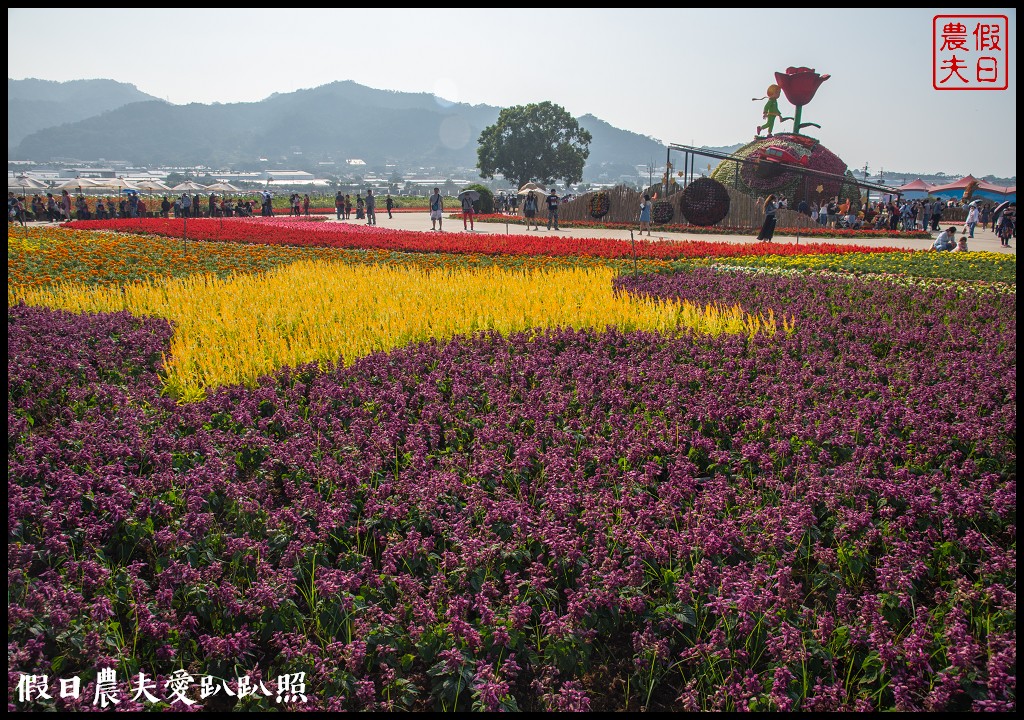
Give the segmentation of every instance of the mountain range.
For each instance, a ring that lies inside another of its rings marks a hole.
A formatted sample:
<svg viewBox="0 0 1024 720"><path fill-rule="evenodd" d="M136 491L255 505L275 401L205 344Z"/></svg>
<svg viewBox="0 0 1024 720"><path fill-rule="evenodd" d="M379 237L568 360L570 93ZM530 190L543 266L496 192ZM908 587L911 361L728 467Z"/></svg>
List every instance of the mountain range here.
<svg viewBox="0 0 1024 720"><path fill-rule="evenodd" d="M262 101L248 103L175 105L141 92L133 85L107 80L48 81L8 79L8 158L14 160L44 161L117 159L141 166L186 166L313 169L326 164L344 168L348 159L359 158L368 168L473 168L476 164L477 139L484 128L496 122L502 107L448 102L431 94L379 90L344 80L314 88L272 95ZM656 139L619 129L589 114L576 119L593 137L584 174L586 179L636 173L636 166L662 157L665 145Z"/></svg>
<svg viewBox="0 0 1024 720"><path fill-rule="evenodd" d="M110 80L87 80L60 82L34 79L20 80L8 79L8 158L15 158L12 152L20 141L39 130L77 122L132 103L157 99L140 91L133 85Z"/></svg>
<svg viewBox="0 0 1024 720"><path fill-rule="evenodd" d="M106 79L59 82L34 79L8 79L8 159L41 163L119 161L135 166L201 166L233 170L300 169L318 174L346 175L350 158L364 161L364 170L402 171L434 168L440 173L477 166L477 140L482 130L497 121L502 107L449 102L430 93L413 93L374 89L351 81L338 81L314 88L274 94L259 102L175 105L139 90L134 85ZM666 145L657 139L618 128L588 113L575 119L593 135L582 179L588 183L636 176L638 166L661 166ZM697 173L718 161L697 156L695 161ZM704 149L733 153L741 144ZM888 177L904 175L911 179L919 174L887 172Z"/></svg>

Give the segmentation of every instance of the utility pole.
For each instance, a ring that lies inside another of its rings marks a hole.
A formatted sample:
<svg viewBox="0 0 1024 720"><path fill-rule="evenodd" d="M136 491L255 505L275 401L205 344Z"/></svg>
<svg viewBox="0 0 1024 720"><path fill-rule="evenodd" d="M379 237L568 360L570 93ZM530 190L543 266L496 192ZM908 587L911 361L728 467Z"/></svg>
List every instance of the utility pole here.
<svg viewBox="0 0 1024 720"><path fill-rule="evenodd" d="M865 190L865 201L864 206L865 212L870 206L870 189L866 187ZM869 174L869 166L866 161L863 169L865 184L868 180Z"/></svg>
<svg viewBox="0 0 1024 720"><path fill-rule="evenodd" d="M666 151L666 157L665 172L663 190L663 197L667 199L669 192L669 188L670 174L672 165L670 161L671 148L669 147ZM689 153L685 156L688 157Z"/></svg>

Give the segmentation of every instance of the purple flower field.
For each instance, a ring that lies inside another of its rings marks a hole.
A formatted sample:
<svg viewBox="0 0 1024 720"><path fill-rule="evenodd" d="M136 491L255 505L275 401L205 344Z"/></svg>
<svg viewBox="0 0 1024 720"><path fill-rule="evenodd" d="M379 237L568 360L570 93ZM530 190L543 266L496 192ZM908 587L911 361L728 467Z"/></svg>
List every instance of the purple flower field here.
<svg viewBox="0 0 1024 720"><path fill-rule="evenodd" d="M730 305L797 318L795 333L741 337L558 330L514 335L482 334L371 355L346 368L295 367L261 379L258 389L223 388L185 407L162 396L158 371L172 331L167 322L122 314L84 316L21 305L8 308L9 709L91 709L97 669L113 667L120 681L144 671L163 685L176 670L228 679L304 673L306 701L294 710L664 710L925 711L1015 710L1016 317L1013 299L963 289L915 288L852 280L697 271L618 279L619 290ZM15 690L23 673L82 677L82 696L18 702ZM204 710L281 708L261 693L239 700L223 691L200 701ZM181 708L135 701L124 682L119 709Z"/></svg>

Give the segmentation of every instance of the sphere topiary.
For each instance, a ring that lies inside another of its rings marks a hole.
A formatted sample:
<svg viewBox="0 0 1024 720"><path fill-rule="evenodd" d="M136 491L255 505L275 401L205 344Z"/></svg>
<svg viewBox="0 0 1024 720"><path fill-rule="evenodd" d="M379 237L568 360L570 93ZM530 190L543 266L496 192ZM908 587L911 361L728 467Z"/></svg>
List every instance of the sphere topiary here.
<svg viewBox="0 0 1024 720"><path fill-rule="evenodd" d="M753 161L762 158L760 162L742 162L730 159L722 160L711 174L711 178L751 196L764 196L773 193L777 196L785 196L793 208L803 198L809 202L826 200L835 196L846 197L854 187L853 198L858 196L846 163L817 140L808 136L789 133L780 133L770 137L758 138L736 151L735 156ZM783 152L787 159L781 163L763 159L768 148Z"/></svg>
<svg viewBox="0 0 1024 720"><path fill-rule="evenodd" d="M598 219L606 215L610 209L610 198L608 192L600 191L591 195L588 204L589 213L592 218Z"/></svg>
<svg viewBox="0 0 1024 720"><path fill-rule="evenodd" d="M662 200L653 203L652 210L652 221L656 224L665 224L671 222L674 216L674 209L672 203L668 201Z"/></svg>
<svg viewBox="0 0 1024 720"><path fill-rule="evenodd" d="M726 188L723 184L713 179L702 177L690 183L683 192L679 201L681 215L691 224L701 226L710 226L716 224L727 216L730 208L730 197Z"/></svg>

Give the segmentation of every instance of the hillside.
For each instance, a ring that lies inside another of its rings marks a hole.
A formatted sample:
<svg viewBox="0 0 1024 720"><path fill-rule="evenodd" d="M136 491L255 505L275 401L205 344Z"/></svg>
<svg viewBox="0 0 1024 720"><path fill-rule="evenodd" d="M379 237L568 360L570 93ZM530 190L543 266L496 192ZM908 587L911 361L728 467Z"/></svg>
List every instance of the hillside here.
<svg viewBox="0 0 1024 720"><path fill-rule="evenodd" d="M346 80L289 93L276 93L259 102L246 103L174 105L138 90L134 85L103 79L60 82L32 79L8 81L8 158L42 163L67 160L96 161L102 158L117 158L139 166L201 166L238 169L295 168L316 171L322 162L341 168L353 157L364 161L368 170L434 168L439 171L476 167L477 139L484 128L496 122L502 107L449 102L431 94L378 90ZM636 177L638 169L649 164L659 169L665 161L665 144L660 140L618 128L588 113L576 119L593 137L583 179L587 182L617 182L624 177ZM886 170L886 179L920 177L931 184L949 181L952 177ZM694 169L698 175L718 161L697 156ZM997 184L1015 184L1015 178L983 178ZM707 148L725 153L736 150L741 145Z"/></svg>
<svg viewBox="0 0 1024 720"><path fill-rule="evenodd" d="M134 85L103 79L60 82L35 79L16 80L8 79L8 158L15 157L12 151L24 138L46 127L53 127L75 122L113 110L134 102L158 99L140 91Z"/></svg>
<svg viewBox="0 0 1024 720"><path fill-rule="evenodd" d="M263 101L251 103L174 105L147 97L114 109L59 126L39 127L8 152L11 159L29 159L42 162L55 158L95 159L117 157L139 165L205 165L215 167L256 167L264 163L294 167L312 167L321 162L341 163L350 158L363 159L369 168L395 164L404 167L475 167L477 140L483 129L497 120L501 107L447 102L426 93L405 93L372 89L350 81L340 81L316 88L272 95ZM585 176L610 175L634 173L637 159L658 158L664 150L660 141L614 127L590 114L579 118L579 123L594 135Z"/></svg>

